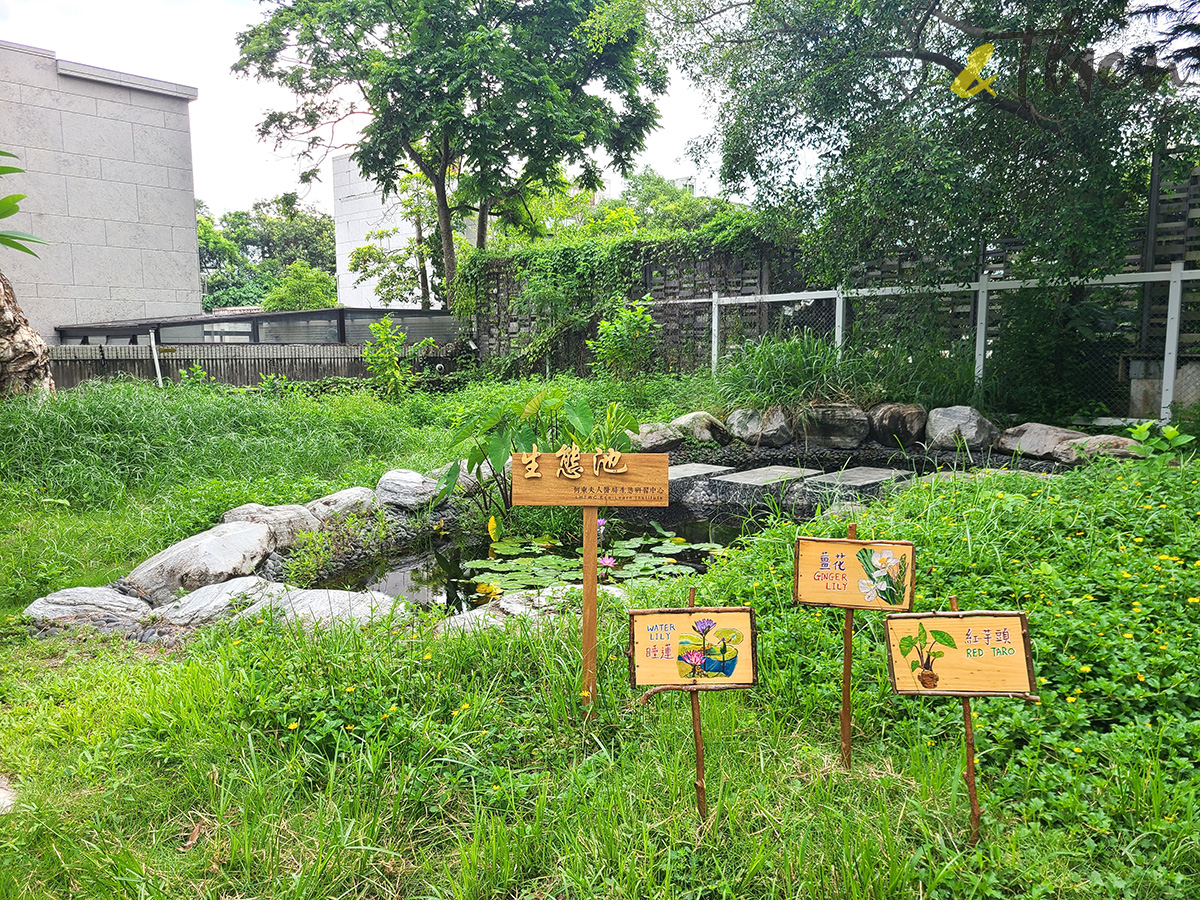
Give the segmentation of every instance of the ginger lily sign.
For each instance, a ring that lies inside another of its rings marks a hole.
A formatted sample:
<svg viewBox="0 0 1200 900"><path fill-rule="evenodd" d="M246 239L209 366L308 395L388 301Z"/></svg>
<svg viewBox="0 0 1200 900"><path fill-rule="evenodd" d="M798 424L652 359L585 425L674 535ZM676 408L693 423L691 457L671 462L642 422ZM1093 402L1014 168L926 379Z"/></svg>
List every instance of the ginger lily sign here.
<svg viewBox="0 0 1200 900"><path fill-rule="evenodd" d="M795 550L794 594L796 603L854 609L877 609L898 612L910 610L913 602L915 561L913 543L897 541L862 541L803 537L797 539Z"/></svg>
<svg viewBox="0 0 1200 900"><path fill-rule="evenodd" d="M521 506L625 506L668 506L668 454L624 454L613 449L584 454L576 445L564 445L555 453L539 452L535 444L530 453L518 453L513 455L513 504Z"/></svg>
<svg viewBox="0 0 1200 900"><path fill-rule="evenodd" d="M1020 612L985 612L971 611L890 615L886 620L889 677L896 693L953 696L1008 696L1036 699L1030 640L1026 615Z"/></svg>

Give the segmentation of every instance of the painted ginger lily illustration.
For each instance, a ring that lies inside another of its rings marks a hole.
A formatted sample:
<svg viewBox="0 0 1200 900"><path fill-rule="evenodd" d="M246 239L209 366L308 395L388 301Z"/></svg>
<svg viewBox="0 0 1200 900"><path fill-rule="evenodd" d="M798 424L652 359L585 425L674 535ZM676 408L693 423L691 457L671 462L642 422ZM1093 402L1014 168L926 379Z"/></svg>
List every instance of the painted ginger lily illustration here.
<svg viewBox="0 0 1200 900"><path fill-rule="evenodd" d="M868 603L879 600L888 605L894 606L903 602L906 587L907 559L904 555L898 557L888 548L873 550L868 548L861 548L856 555L867 578L858 580L858 589Z"/></svg>
<svg viewBox="0 0 1200 900"><path fill-rule="evenodd" d="M934 660L944 657L945 651L935 649L937 644L957 650L953 637L944 631L931 630L927 633L922 623L918 628L916 635L905 635L899 639L899 649L902 656L906 659L912 651L916 649L917 659L911 662L911 671L915 673L920 670L917 680L926 689L933 690L939 682L939 677L933 670Z"/></svg>

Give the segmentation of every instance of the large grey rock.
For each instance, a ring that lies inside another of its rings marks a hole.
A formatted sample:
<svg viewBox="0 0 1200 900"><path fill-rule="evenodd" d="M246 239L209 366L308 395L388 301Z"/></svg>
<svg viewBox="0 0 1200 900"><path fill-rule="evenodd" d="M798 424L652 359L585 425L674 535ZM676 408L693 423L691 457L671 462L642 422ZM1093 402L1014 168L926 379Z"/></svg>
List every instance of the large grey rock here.
<svg viewBox="0 0 1200 900"><path fill-rule="evenodd" d="M49 348L41 335L31 327L19 305L11 284L0 271L0 401L14 394L54 391Z"/></svg>
<svg viewBox="0 0 1200 900"><path fill-rule="evenodd" d="M322 525L335 518L343 518L351 514L364 515L373 515L379 504L374 491L366 487L352 487L318 499L307 504L306 509L316 517Z"/></svg>
<svg viewBox="0 0 1200 900"><path fill-rule="evenodd" d="M357 592L327 589L289 589L254 603L236 616L237 620L261 618L272 610L278 611L284 621L300 622L327 626L336 622L363 624L383 619L392 614L407 615L408 605L385 594L373 591Z"/></svg>
<svg viewBox="0 0 1200 900"><path fill-rule="evenodd" d="M867 413L870 424L870 439L886 447L893 448L901 447L906 448L912 447L925 440L928 414L925 408L918 404L888 402L876 405Z"/></svg>
<svg viewBox="0 0 1200 900"><path fill-rule="evenodd" d="M1139 443L1131 438L1112 435L1095 435L1067 441L1056 448L1052 457L1057 461L1068 465L1093 456L1108 456L1116 458L1138 458L1137 448Z"/></svg>
<svg viewBox="0 0 1200 900"><path fill-rule="evenodd" d="M267 525L271 529L274 542L274 549L283 550L290 548L301 532L315 532L320 530L322 523L320 519L304 506L298 504L273 506L250 503L228 511L222 516L221 523L240 522L253 522Z"/></svg>
<svg viewBox="0 0 1200 900"><path fill-rule="evenodd" d="M731 412L727 418L728 431L735 437L751 446L781 447L793 441L793 432L783 412L777 409L764 412L748 409L741 409Z"/></svg>
<svg viewBox="0 0 1200 900"><path fill-rule="evenodd" d="M850 404L822 404L811 406L804 422L804 437L808 443L818 446L836 449L854 449L860 446L867 438L870 429L869 420L866 413Z"/></svg>
<svg viewBox="0 0 1200 900"><path fill-rule="evenodd" d="M152 610L150 604L141 599L127 595L110 587L76 587L58 591L34 601L23 612L32 619L87 624L133 624L151 614Z"/></svg>
<svg viewBox="0 0 1200 900"><path fill-rule="evenodd" d="M578 606L582 588L578 585L555 585L541 590L517 591L503 595L479 607L445 619L435 625L435 634L466 633L495 628L506 628L511 621L527 622L531 627L541 627ZM627 600L627 593L621 588L609 585L598 585L597 591L620 601Z"/></svg>
<svg viewBox="0 0 1200 900"><path fill-rule="evenodd" d="M410 470L399 469L390 471L384 474L377 485L375 493L380 503L408 511L412 511L430 504L436 495L436 481L420 473Z"/></svg>
<svg viewBox="0 0 1200 900"><path fill-rule="evenodd" d="M674 426L662 423L640 424L637 435L630 431L625 432L631 437L631 450L635 452L658 453L668 452L677 448L683 443L685 436L684 432Z"/></svg>
<svg viewBox="0 0 1200 900"><path fill-rule="evenodd" d="M200 588L186 595L179 600L156 609L154 613L174 625L196 627L229 617L241 610L261 601L279 597L288 592L286 585L253 576L243 576L221 583Z"/></svg>
<svg viewBox="0 0 1200 900"><path fill-rule="evenodd" d="M1085 433L1038 423L1030 422L1002 431L996 442L997 449L1010 454L1017 454L1038 459L1053 459L1061 446L1073 440L1084 439L1088 437Z"/></svg>
<svg viewBox="0 0 1200 900"><path fill-rule="evenodd" d="M999 433L995 426L974 408L967 406L955 406L930 410L926 426L926 444L930 449L941 450L956 450L960 443L970 450L991 449Z"/></svg>
<svg viewBox="0 0 1200 900"><path fill-rule="evenodd" d="M732 441L732 436L724 424L719 419L704 411L697 411L680 416L673 420L669 424L699 442L714 442L725 446Z"/></svg>
<svg viewBox="0 0 1200 900"><path fill-rule="evenodd" d="M220 525L178 543L149 558L134 569L126 579L158 606L170 603L180 589L191 591L212 584L221 583L238 576L252 574L274 548L274 536L270 526L253 522L232 522Z"/></svg>

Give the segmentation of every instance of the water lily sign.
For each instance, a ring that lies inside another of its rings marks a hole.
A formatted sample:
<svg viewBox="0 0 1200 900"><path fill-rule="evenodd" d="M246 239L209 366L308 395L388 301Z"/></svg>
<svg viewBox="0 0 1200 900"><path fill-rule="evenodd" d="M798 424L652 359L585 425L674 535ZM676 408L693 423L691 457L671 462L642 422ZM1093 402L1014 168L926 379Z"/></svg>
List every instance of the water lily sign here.
<svg viewBox="0 0 1200 900"><path fill-rule="evenodd" d="M757 683L756 630L754 612L750 607L707 607L709 608L630 610L630 676L633 687L673 685L696 690L750 687Z"/></svg>
<svg viewBox="0 0 1200 900"><path fill-rule="evenodd" d="M910 542L892 541L863 541L801 537L797 539L795 551L794 595L797 604L872 609L899 612L911 610L913 601L915 560L914 547Z"/></svg>

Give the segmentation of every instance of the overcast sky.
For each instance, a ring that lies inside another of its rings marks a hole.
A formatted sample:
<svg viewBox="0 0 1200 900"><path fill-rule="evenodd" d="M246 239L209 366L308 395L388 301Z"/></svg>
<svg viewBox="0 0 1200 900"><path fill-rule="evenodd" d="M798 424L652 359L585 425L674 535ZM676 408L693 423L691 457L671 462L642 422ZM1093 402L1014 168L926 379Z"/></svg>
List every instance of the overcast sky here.
<svg viewBox="0 0 1200 900"><path fill-rule="evenodd" d="M237 57L236 34L261 18L264 7L253 0L0 0L0 39L56 52L57 58L196 87L200 96L190 107L196 195L216 213L247 208L255 201L298 188L299 164L283 152L257 140L255 128L266 110L288 106L291 97L280 88L231 75L230 68ZM660 102L664 124L651 137L640 164L649 165L667 177L691 175L696 170L685 154L686 142L710 130L704 97L677 77L667 98ZM331 180L307 188L306 200L332 212Z"/></svg>

